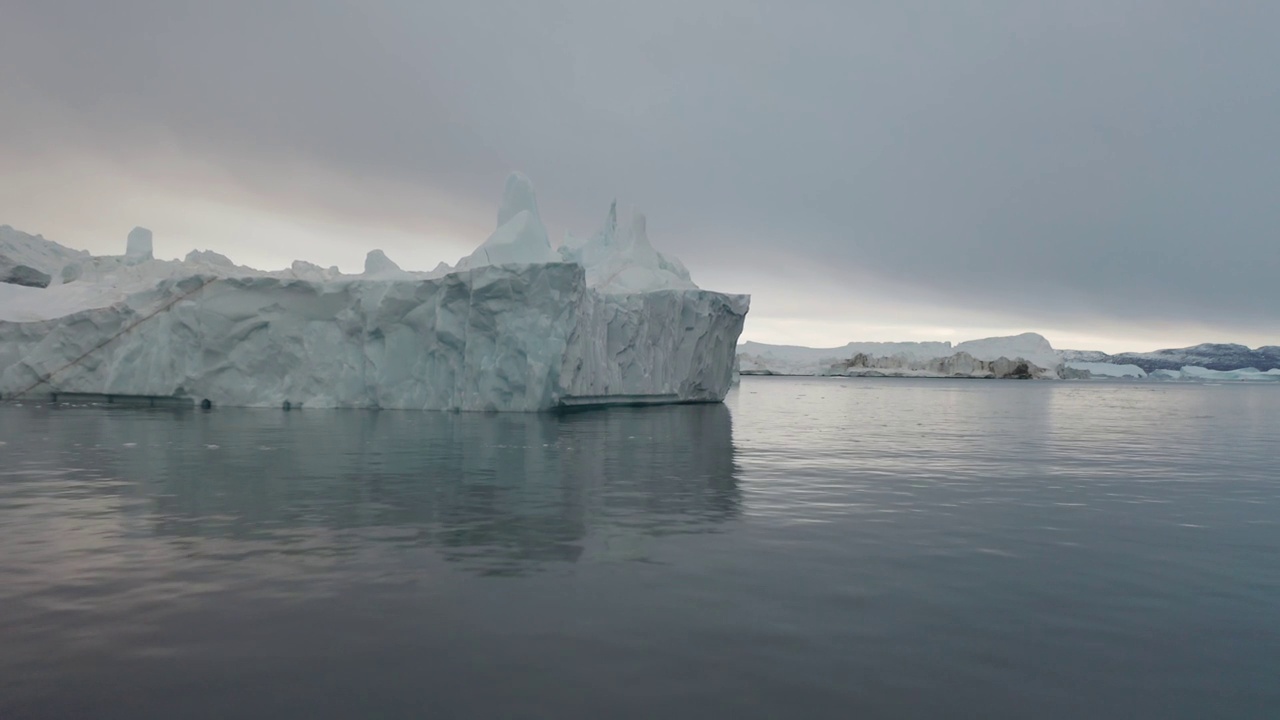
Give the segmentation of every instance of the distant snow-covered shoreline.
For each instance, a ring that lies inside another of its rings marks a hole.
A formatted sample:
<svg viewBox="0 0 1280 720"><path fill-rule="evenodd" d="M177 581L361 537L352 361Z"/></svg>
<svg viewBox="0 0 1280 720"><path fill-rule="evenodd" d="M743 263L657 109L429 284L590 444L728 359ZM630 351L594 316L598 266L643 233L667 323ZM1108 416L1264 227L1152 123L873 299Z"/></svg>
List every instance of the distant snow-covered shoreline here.
<svg viewBox="0 0 1280 720"><path fill-rule="evenodd" d="M814 348L745 342L738 346L737 363L741 375L898 377L1095 380L1120 379L1178 381L1280 381L1280 347L1263 347L1255 350L1239 345L1204 345L1150 353L1110 355L1089 351L1057 350L1044 337L1034 332L1012 336L987 338L954 344L947 342L854 342L838 348ZM1242 364L1252 361L1263 368Z"/></svg>

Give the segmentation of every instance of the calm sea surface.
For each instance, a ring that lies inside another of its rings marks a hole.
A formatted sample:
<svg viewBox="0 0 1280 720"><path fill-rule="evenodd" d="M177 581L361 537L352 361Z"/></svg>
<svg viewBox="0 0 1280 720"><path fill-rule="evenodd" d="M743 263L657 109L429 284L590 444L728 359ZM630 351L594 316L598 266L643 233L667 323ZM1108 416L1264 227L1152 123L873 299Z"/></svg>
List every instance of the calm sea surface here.
<svg viewBox="0 0 1280 720"><path fill-rule="evenodd" d="M539 416L337 411L166 410L0 406L0 719L22 718L1276 718L1280 706L1280 387L1035 382L746 378L724 405L626 409Z"/></svg>

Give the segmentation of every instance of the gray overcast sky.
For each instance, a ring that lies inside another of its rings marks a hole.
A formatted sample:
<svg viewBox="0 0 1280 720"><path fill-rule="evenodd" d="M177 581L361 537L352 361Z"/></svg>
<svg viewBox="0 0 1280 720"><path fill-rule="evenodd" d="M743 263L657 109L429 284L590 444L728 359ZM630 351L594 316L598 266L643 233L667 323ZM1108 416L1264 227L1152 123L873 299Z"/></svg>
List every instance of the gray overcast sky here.
<svg viewBox="0 0 1280 720"><path fill-rule="evenodd" d="M96 252L119 252L135 223L155 230L158 255L177 257L193 247L217 249L246 264L280 268L296 257L357 270L367 250L379 246L408 268L456 261L490 232L505 174L517 168L533 178L552 238L595 230L614 196L645 209L654 245L683 259L701 286L755 296L744 339L832 346L852 340L962 339L1037 329L1058 346L1140 350L1209 340L1280 345L1280 2L990 2L674 0L610 1L128 0L5 0L0 21L0 222Z"/></svg>

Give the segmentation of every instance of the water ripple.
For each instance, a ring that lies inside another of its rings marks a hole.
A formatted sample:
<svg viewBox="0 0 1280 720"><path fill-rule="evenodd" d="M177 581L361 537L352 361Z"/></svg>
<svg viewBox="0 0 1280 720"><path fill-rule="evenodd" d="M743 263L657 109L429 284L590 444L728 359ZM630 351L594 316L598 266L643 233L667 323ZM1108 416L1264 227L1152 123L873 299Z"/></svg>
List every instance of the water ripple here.
<svg viewBox="0 0 1280 720"><path fill-rule="evenodd" d="M353 412L119 410L0 405L0 717L273 717L443 716L670 717L1265 717L1280 705L1280 621L1274 607L1280 592L1280 476L1275 465L1280 389L1097 383L749 378L721 405L520 416Z"/></svg>

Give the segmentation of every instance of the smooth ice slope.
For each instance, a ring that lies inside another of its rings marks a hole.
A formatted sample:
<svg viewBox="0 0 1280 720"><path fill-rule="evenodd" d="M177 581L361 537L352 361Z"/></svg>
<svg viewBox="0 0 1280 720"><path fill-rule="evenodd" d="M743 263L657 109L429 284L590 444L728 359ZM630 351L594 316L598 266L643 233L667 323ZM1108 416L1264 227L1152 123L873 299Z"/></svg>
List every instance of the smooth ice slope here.
<svg viewBox="0 0 1280 720"><path fill-rule="evenodd" d="M639 402L721 401L731 385L735 346L750 298L696 289L635 286L631 293L593 288L588 268L541 249L545 237L531 185L519 175L508 181L495 235L455 269L443 267L429 273L404 272L382 253L370 253L364 275L348 276L301 261L285 271L263 272L238 266L217 252L193 252L182 262L122 257L59 256L56 261L79 270L77 279L43 289L0 284L0 393L35 395L82 393L208 399L216 405L338 407L535 411L562 406ZM620 260L605 253L597 261L630 277L659 277L668 270L650 255L635 252Z"/></svg>

